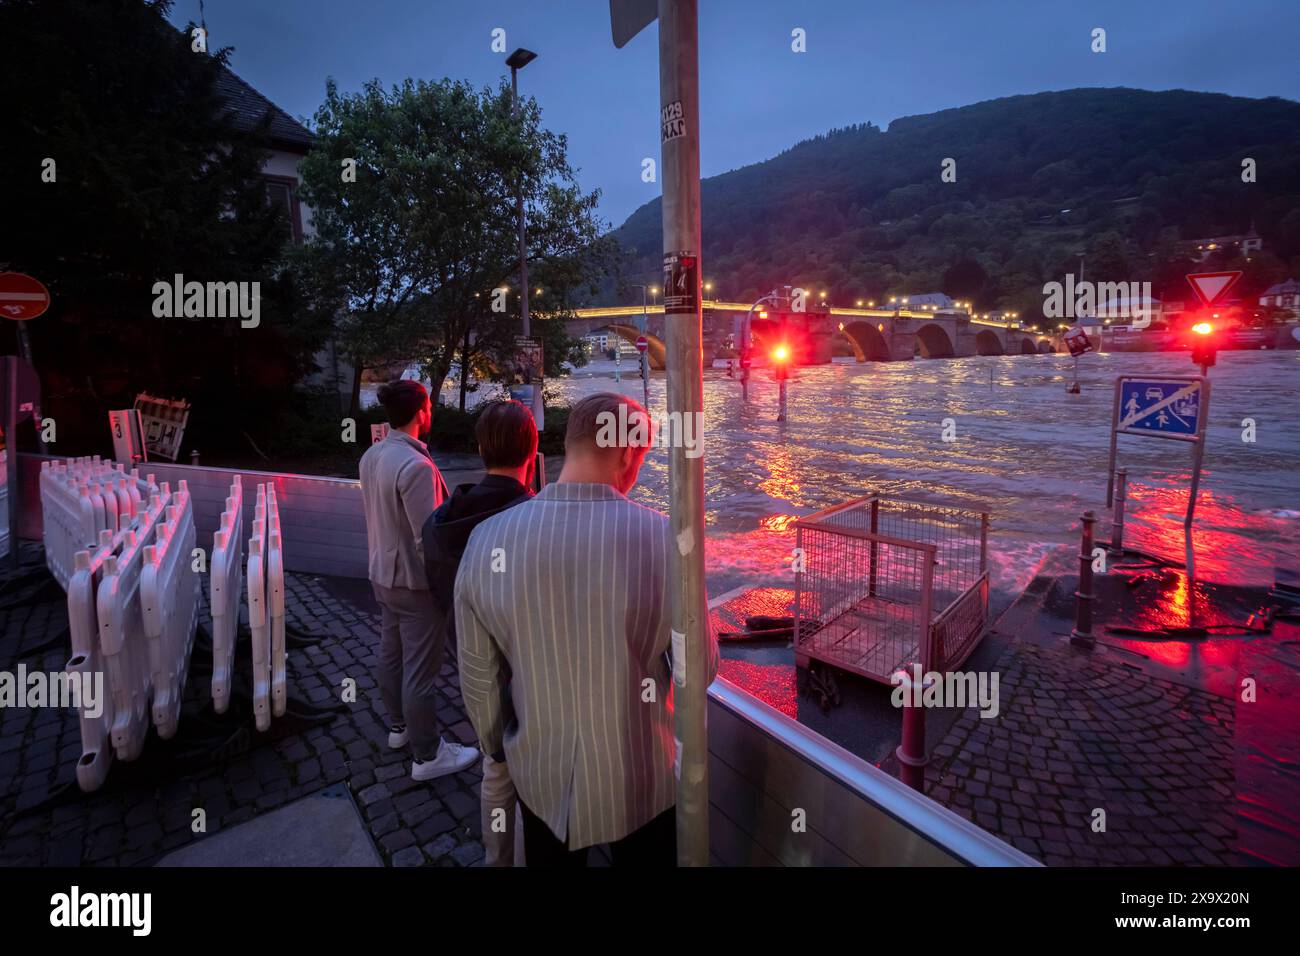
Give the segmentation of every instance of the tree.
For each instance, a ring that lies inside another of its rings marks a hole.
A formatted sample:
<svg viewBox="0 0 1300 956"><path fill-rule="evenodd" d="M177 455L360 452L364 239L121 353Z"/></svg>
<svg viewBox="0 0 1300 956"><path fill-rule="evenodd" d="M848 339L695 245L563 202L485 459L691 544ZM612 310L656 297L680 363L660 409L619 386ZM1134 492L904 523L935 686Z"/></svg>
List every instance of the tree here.
<svg viewBox="0 0 1300 956"><path fill-rule="evenodd" d="M31 273L50 287L51 311L29 324L34 360L43 381L45 413L57 420L60 452L103 451L107 409L130 406L138 390L187 397L196 408L186 437L213 452L263 424L269 429L292 384L311 368L314 333L296 322L292 284L277 276L276 265L285 232L281 213L267 201L262 169L266 130L240 131L228 120L216 84L229 54L193 51L191 38L166 22L170 2L137 0L8 0L0 5L0 35L7 40L1 97L8 108L6 146L0 153L4 183L0 268ZM152 285L178 274L192 281L261 282L261 326L242 329L236 319L156 317Z"/></svg>
<svg viewBox="0 0 1300 956"><path fill-rule="evenodd" d="M582 282L594 282L612 247L595 215L598 193L583 194L566 159L566 138L542 128L536 100L523 100L515 118L508 84L477 90L468 83L445 79L436 83L409 80L387 91L375 80L357 94L341 94L331 80L316 119L318 147L302 165L304 199L313 207L317 236L302 249L295 265L323 307L342 306L339 330L358 371L405 357L417 361L437 392L458 355L464 368L481 367L490 357L498 367L518 325L518 289L503 295L517 269L516 188L522 182L528 231L530 270L559 304Z"/></svg>

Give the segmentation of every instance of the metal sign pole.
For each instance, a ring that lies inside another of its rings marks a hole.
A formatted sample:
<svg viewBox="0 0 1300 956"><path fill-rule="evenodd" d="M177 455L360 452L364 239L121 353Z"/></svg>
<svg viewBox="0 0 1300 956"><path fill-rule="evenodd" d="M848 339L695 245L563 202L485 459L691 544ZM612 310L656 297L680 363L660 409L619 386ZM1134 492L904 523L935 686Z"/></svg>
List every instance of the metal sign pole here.
<svg viewBox="0 0 1300 956"><path fill-rule="evenodd" d="M4 383L7 393L4 405L4 444L6 455L6 492L7 506L5 519L8 529L9 566L11 571L17 571L19 565L18 516L19 502L17 428L17 410L19 391L19 359L10 356L3 359L5 372Z"/></svg>
<svg viewBox="0 0 1300 956"><path fill-rule="evenodd" d="M1185 556L1188 581L1192 583L1195 579L1195 563L1192 536L1192 527L1202 469L1210 395L1210 381L1204 377L1201 386L1198 432L1195 447L1189 500L1184 524L1185 538Z"/></svg>
<svg viewBox="0 0 1300 956"><path fill-rule="evenodd" d="M686 280L665 285L665 317L667 348L667 414L693 420L703 409L700 198L698 60L698 0L658 0L663 188L663 244L667 279ZM669 586L673 588L671 625L674 663L675 726L678 752L676 821L679 865L706 866L709 860L706 654L707 600L704 583L704 458L687 458L686 449L676 442L670 453L670 522L674 547L670 548Z"/></svg>

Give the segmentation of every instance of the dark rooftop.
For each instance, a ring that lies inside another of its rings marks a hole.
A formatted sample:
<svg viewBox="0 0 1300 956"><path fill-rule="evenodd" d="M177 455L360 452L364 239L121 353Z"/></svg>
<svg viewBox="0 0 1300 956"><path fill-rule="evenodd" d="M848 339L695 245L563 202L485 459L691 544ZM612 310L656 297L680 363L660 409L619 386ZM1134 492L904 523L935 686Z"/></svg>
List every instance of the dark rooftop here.
<svg viewBox="0 0 1300 956"><path fill-rule="evenodd" d="M228 68L222 67L218 75L217 90L226 103L232 123L241 131L253 130L269 113L269 138L273 146L290 151L305 153L313 146L314 138L311 132Z"/></svg>

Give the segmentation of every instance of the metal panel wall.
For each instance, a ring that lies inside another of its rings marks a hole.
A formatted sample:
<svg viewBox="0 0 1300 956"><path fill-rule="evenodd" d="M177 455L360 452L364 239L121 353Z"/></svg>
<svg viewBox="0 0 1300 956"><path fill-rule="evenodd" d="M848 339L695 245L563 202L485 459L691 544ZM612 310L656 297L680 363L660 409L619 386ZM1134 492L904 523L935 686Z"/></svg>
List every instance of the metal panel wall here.
<svg viewBox="0 0 1300 956"><path fill-rule="evenodd" d="M174 489L186 479L193 503L199 543L209 549L235 474L241 475L245 489L267 481L275 487L283 532L285 571L363 578L368 576L368 549L359 480L182 465L164 462L147 462L140 466L141 475L154 474L159 482L168 481ZM22 453L19 468L22 497L20 533L25 537L40 539L42 532L39 505L39 463L49 457ZM244 495L244 524L249 527L253 517L254 495Z"/></svg>
<svg viewBox="0 0 1300 956"><path fill-rule="evenodd" d="M1038 865L1036 861L750 695L720 677L709 689L711 852L715 864L738 866L769 865L816 866L925 866L958 865L1000 866ZM806 832L794 832L793 811L805 811Z"/></svg>

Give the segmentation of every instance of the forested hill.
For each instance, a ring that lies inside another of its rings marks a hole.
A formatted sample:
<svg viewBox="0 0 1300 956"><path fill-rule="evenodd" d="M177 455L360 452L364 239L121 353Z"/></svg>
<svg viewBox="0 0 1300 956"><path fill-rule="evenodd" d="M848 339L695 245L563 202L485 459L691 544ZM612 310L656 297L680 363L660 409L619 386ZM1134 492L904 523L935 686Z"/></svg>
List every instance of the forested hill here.
<svg viewBox="0 0 1300 956"><path fill-rule="evenodd" d="M886 132L870 124L831 131L756 164L707 179L702 183L704 273L718 297L749 299L783 282L829 291L832 302L941 290L989 309L999 305L1031 313L1044 282L1078 268L1077 252L1087 252L1088 279L1151 280L1179 299L1185 263L1178 240L1246 232L1253 225L1264 240L1264 254L1254 256L1241 291L1300 273L1300 104L1279 98L1255 99L1182 91L1154 92L1117 88L1072 90L1011 97L893 121ZM653 270L661 260L660 203L657 199L633 213L615 235L632 254L628 274ZM1243 183L1241 162L1255 159L1257 182ZM940 180L945 158L955 159L956 182Z"/></svg>

